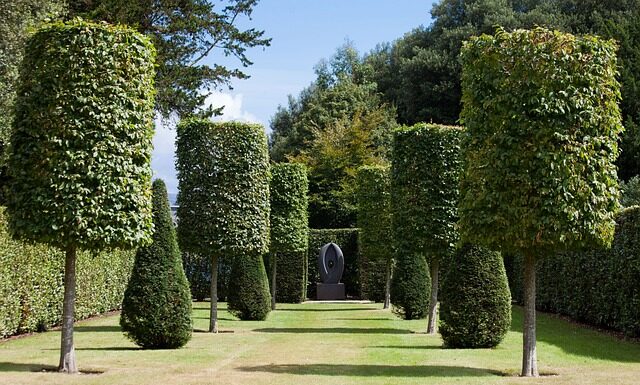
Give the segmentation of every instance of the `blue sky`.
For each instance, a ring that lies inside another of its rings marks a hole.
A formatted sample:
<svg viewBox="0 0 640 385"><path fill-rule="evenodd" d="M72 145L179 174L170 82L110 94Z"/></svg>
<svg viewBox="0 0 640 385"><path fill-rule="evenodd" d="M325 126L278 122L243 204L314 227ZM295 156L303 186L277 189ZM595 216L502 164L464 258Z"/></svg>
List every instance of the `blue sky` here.
<svg viewBox="0 0 640 385"><path fill-rule="evenodd" d="M233 90L224 89L211 96L207 102L216 106L226 105L222 120L241 120L261 123L268 129L269 121L279 104L286 104L288 94L296 95L315 79L314 67L321 59L331 57L339 46L349 39L362 54L368 52L379 43L392 41L420 25L428 25L431 21L430 11L434 1L402 0L261 0L252 14L252 20L241 20L239 25L264 30L266 37L272 38L271 47L248 50L248 55L254 64L244 69L251 77L246 80L237 80L232 83ZM165 179L169 192L178 192L174 168L174 132L171 127L158 127L154 142L154 153L152 164L156 176ZM237 67L237 61L225 57L219 52L213 52L205 59L205 63L220 63Z"/></svg>

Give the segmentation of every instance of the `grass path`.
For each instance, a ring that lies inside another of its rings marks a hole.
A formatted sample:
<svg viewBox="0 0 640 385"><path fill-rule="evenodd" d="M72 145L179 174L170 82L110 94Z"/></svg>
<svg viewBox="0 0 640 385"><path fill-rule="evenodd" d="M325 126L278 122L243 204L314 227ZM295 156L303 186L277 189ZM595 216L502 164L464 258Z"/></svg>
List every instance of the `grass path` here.
<svg viewBox="0 0 640 385"><path fill-rule="evenodd" d="M225 311L220 312L222 333L215 335L202 332L208 325L208 303L195 303L194 308L195 331L193 338L185 348L177 350L142 351L121 335L117 315L79 323L76 327L76 352L81 370L103 373L72 376L38 371L57 364L60 332L48 332L0 343L0 384L252 384L301 384L305 385L340 384L488 384L640 384L640 344L620 341L610 336L541 314L538 321L538 357L541 372L558 374L537 379L525 379L515 376L519 371L521 355L521 309L515 307L513 328L504 341L497 349L465 350L441 349L440 337L421 334L427 321L401 321L377 304L324 304L282 305L264 322L237 321Z"/></svg>

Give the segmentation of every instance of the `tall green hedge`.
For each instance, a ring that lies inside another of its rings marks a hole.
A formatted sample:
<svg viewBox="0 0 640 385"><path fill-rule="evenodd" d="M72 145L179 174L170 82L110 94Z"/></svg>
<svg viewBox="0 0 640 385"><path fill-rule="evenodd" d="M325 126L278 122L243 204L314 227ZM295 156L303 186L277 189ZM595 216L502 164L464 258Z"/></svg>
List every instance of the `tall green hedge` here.
<svg viewBox="0 0 640 385"><path fill-rule="evenodd" d="M30 244L13 240L8 232L3 208L0 213L0 337L7 337L12 335L44 330L60 324L63 298L64 253L55 248L40 244ZM134 260L134 252L115 249L108 252L95 253L89 252L78 253L77 264L77 283L75 318L80 319L120 308L124 292L130 275Z"/></svg>
<svg viewBox="0 0 640 385"><path fill-rule="evenodd" d="M393 258L391 230L390 195L390 187L389 168L382 166L363 166L358 169L356 179L357 186L356 190L357 200L357 221L359 230L359 269L361 298L381 302L385 300L387 283L391 276L391 270Z"/></svg>
<svg viewBox="0 0 640 385"><path fill-rule="evenodd" d="M192 333L191 304L191 295L187 279L184 272L170 210L165 182L157 178L153 183L153 215L154 233L151 245L138 248L132 274L125 292L120 319L120 324L125 335L141 347L149 349L171 349L181 347L189 341Z"/></svg>
<svg viewBox="0 0 640 385"><path fill-rule="evenodd" d="M497 346L503 339L511 325L511 297L501 254L478 246L466 245L456 252L442 285L442 295L440 301L440 330L445 347L456 348L489 348Z"/></svg>
<svg viewBox="0 0 640 385"><path fill-rule="evenodd" d="M177 157L176 166L179 184L178 207L178 236L181 250L212 258L212 271L217 272L219 258L249 258L252 262L256 255L261 256L268 252L269 238L269 165L267 139L263 126L237 122L214 122L204 119L186 119L177 126ZM217 332L217 292L212 297L210 331ZM267 284L267 276L258 276ZM263 282L254 282L262 288ZM215 273L213 281L218 281Z"/></svg>
<svg viewBox="0 0 640 385"><path fill-rule="evenodd" d="M197 301L202 301L210 296L211 274L211 259L195 253L182 252L183 267L189 283L193 299ZM217 294L219 299L223 301L227 298L228 286L232 261L229 259L221 259L218 264Z"/></svg>
<svg viewBox="0 0 640 385"><path fill-rule="evenodd" d="M573 252L564 252L538 262L537 267L537 292L536 305L539 310L557 313L569 316L575 320L601 327L620 331L631 337L640 337L640 206L625 209L617 214L614 240L610 249L596 248ZM523 302L523 290L521 281L522 257L516 255L507 258L509 281L514 300L519 303Z"/></svg>
<svg viewBox="0 0 640 385"><path fill-rule="evenodd" d="M276 290L275 297L279 302L297 303L302 302L306 296L306 277L308 238L308 181L306 167L302 164L288 163L274 164L271 170L272 176L270 187L271 210L270 215L270 234L271 238L270 249L270 264L273 269L274 259L276 263Z"/></svg>
<svg viewBox="0 0 640 385"><path fill-rule="evenodd" d="M339 246L343 252L345 262L345 266L341 282L345 284L346 296L354 298L359 298L360 294L358 259L359 259L358 242L358 236L359 230L356 228L349 228L345 229L309 229L308 260L307 273L307 298L312 299L316 299L316 285L320 280L318 269L318 256L320 249L324 244L332 242Z"/></svg>

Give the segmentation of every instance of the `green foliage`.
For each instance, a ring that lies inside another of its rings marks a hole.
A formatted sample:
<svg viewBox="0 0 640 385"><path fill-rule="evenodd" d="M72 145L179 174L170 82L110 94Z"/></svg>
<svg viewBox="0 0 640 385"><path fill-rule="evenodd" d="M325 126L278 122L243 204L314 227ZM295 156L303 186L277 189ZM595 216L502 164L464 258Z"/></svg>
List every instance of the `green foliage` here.
<svg viewBox="0 0 640 385"><path fill-rule="evenodd" d="M151 245L137 249L133 271L124 295L120 324L124 333L140 347L153 349L180 348L190 340L192 331L191 310L191 295L183 267L171 215L165 183L161 180L154 180L153 185L153 216L154 232Z"/></svg>
<svg viewBox="0 0 640 385"><path fill-rule="evenodd" d="M4 151L9 140L14 112L14 106L16 94L16 89L19 73L19 68L23 57L24 47L30 30L38 26L49 18L54 18L63 11L63 0L13 0L0 3L0 45L0 147L2 163L5 164Z"/></svg>
<svg viewBox="0 0 640 385"><path fill-rule="evenodd" d="M391 229L391 208L389 168L382 166L363 166L358 169L357 176L357 222L359 230L359 260L360 290L362 298L377 301L383 301L385 297L385 287L387 268L392 257L393 259Z"/></svg>
<svg viewBox="0 0 640 385"><path fill-rule="evenodd" d="M251 254L261 255L268 251L269 235L269 167L266 138L262 126L236 122L215 123L204 119L190 119L180 122L177 128L177 157L176 164L179 186L177 218L179 218L178 235L180 246L183 251L209 256L215 253L219 257L240 257Z"/></svg>
<svg viewBox="0 0 640 385"><path fill-rule="evenodd" d="M621 194L620 201L621 206L623 207L640 206L640 176L635 176L625 183L623 181L620 185Z"/></svg>
<svg viewBox="0 0 640 385"><path fill-rule="evenodd" d="M345 290L348 297L360 298L359 269L359 256L358 243L359 231L356 227L346 229L309 229L308 261L307 272L307 298L316 299L316 283L320 282L320 278L318 268L318 258L321 247L327 243L333 242L339 246L343 253L345 263L344 270L341 282L345 284Z"/></svg>
<svg viewBox="0 0 640 385"><path fill-rule="evenodd" d="M621 331L631 337L640 337L640 263L640 207L630 207L617 214L615 235L611 249L595 248L572 252L562 252L550 258L539 261L537 268L537 306L540 310L567 315L576 320L604 328ZM517 255L510 257L510 267L507 271L514 299L518 302L522 303L522 257Z"/></svg>
<svg viewBox="0 0 640 385"><path fill-rule="evenodd" d="M396 251L394 259L395 263L391 285L391 300L393 312L406 320L427 318L429 300L431 292L431 281L428 264L424 255L409 251L403 253Z"/></svg>
<svg viewBox="0 0 640 385"><path fill-rule="evenodd" d="M212 110L200 111L211 90L230 84L233 79L245 79L249 77L240 69L221 64L204 64L203 60L210 54L230 56L237 60L243 68L253 64L246 55L247 48L270 46L270 39L263 38L264 32L254 28L240 29L239 24L245 24L244 18L250 19L258 0L227 0L214 2L206 0L167 0L145 1L105 0L69 0L69 17L81 16L90 19L134 26L140 32L149 37L158 50L157 87L156 109L166 117L176 112L181 117L197 112L206 114L220 113L222 107Z"/></svg>
<svg viewBox="0 0 640 385"><path fill-rule="evenodd" d="M61 248L73 246L88 249L98 249L117 246L133 246L149 239L151 231L151 172L150 163L153 129L153 84L155 50L147 38L127 28L73 21L66 24L49 24L37 32L28 42L22 68L8 165L11 178L8 190L9 227L15 237L51 244Z"/></svg>
<svg viewBox="0 0 640 385"><path fill-rule="evenodd" d="M303 301L306 296L306 277L308 238L308 201L307 197L308 189L308 182L305 165L300 164L285 163L274 165L271 170L272 176L270 187L270 228L271 232L270 253L271 258L277 258L276 280L277 298L278 302L288 302L297 303Z"/></svg>
<svg viewBox="0 0 640 385"><path fill-rule="evenodd" d="M189 283L192 297L197 301L202 301L206 298L210 298L211 280L211 258L193 253L182 252L182 258L184 271ZM227 296L229 280L232 261L227 259L218 260L217 293L219 299L224 301Z"/></svg>
<svg viewBox="0 0 640 385"><path fill-rule="evenodd" d="M255 252L251 252L234 259L229 280L228 309L233 315L243 320L265 320L271 310L271 296L269 290L268 280L264 265L262 256Z"/></svg>
<svg viewBox="0 0 640 385"><path fill-rule="evenodd" d="M412 127L405 127L395 131L392 164L392 187L393 215L398 219L395 232L396 241L403 244L399 250L426 255L428 259L445 257L451 254L458 239L455 223L457 219L458 181L461 170L460 141L463 132L460 127L425 124L418 124Z"/></svg>
<svg viewBox="0 0 640 385"><path fill-rule="evenodd" d="M45 330L60 323L62 311L64 254L57 249L40 244L26 244L12 239L7 229L7 223L3 209L0 213L0 278L0 337L6 337L11 335ZM130 275L134 260L134 252L115 249L108 252L98 253L82 252L77 254L76 281L77 287L75 317L81 319L119 308Z"/></svg>
<svg viewBox="0 0 640 385"><path fill-rule="evenodd" d="M464 245L456 254L446 277L443 281L440 303L440 332L446 347L455 348L489 348L497 346L504 338L511 325L511 298L505 270L501 255L478 246Z"/></svg>
<svg viewBox="0 0 640 385"><path fill-rule="evenodd" d="M495 37L484 35L466 43L463 50L463 106L462 117L467 130L464 146L465 172L461 178L460 231L464 241L506 251L534 250L541 255L560 248L597 244L609 244L613 237L614 225L613 214L617 208L618 189L614 162L618 154L617 139L622 128L618 104L620 94L616 74L615 43L590 36L579 37L537 28L531 31L519 30L509 34L500 29Z"/></svg>

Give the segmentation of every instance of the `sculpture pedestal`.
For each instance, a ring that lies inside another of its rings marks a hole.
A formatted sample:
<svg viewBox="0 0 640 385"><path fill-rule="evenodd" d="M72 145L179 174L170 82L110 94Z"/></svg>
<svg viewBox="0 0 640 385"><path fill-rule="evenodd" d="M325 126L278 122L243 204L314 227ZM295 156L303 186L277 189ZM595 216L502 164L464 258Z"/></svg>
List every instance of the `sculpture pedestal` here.
<svg viewBox="0 0 640 385"><path fill-rule="evenodd" d="M330 284L321 283L317 283L317 300L346 300L345 287L344 283Z"/></svg>

